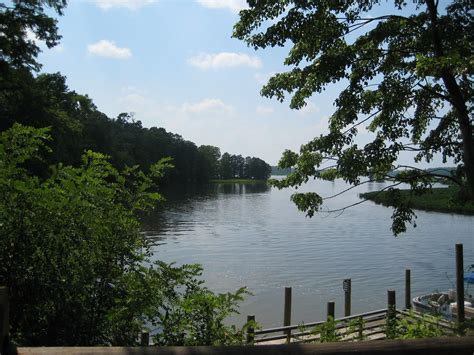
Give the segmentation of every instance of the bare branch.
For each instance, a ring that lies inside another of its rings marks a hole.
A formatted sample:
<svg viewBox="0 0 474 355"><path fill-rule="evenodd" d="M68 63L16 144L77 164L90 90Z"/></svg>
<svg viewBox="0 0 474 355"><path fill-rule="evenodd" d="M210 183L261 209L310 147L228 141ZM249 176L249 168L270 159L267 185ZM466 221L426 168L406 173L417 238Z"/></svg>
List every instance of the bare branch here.
<svg viewBox="0 0 474 355"><path fill-rule="evenodd" d="M352 204L345 206L341 208L332 210L321 211L319 212L333 213L338 212L342 212L352 207L356 206L365 202L370 201L367 199L362 199L362 200ZM388 189L399 185L403 183L402 182L398 182L387 186L379 191L378 191L376 195L377 195L384 191Z"/></svg>

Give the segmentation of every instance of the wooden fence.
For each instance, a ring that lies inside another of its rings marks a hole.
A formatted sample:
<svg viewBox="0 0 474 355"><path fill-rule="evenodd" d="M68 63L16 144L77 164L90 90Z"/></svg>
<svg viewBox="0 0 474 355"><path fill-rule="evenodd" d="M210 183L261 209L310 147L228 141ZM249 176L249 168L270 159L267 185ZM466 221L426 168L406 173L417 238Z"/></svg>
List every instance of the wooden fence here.
<svg viewBox="0 0 474 355"><path fill-rule="evenodd" d="M92 347L24 348L13 349L10 355L215 355L219 354L226 355L288 355L293 354L310 355L362 355L379 355L388 354L423 355L427 354L438 355L454 354L459 355L472 355L474 350L474 337L450 337L448 338L439 338L404 340L388 340L368 342L346 343L300 344L256 346L225 346L177 347Z"/></svg>
<svg viewBox="0 0 474 355"><path fill-rule="evenodd" d="M387 293L387 308L334 319L334 302L328 303L328 311L327 320L303 324L278 327L258 330L254 330L250 328L247 337L247 342L258 345L300 343L327 341L329 336L334 340L345 342L367 340L382 340L387 338L387 325L389 319L396 320L404 319L411 323L421 319L425 322L433 324L440 328L445 335L453 335L457 333L458 329L456 323L431 317L425 314L423 315L417 312L406 310L396 310L395 297L395 291L390 289Z"/></svg>

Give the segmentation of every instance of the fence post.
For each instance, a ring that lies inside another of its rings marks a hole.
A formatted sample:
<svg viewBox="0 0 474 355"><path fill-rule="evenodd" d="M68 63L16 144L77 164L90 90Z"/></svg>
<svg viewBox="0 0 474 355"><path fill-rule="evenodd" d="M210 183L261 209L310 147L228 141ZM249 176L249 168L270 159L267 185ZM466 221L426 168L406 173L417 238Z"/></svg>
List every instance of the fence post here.
<svg viewBox="0 0 474 355"><path fill-rule="evenodd" d="M411 271L410 269L406 269L405 272L405 308L407 309L411 309Z"/></svg>
<svg viewBox="0 0 474 355"><path fill-rule="evenodd" d="M333 301L331 301L327 303L327 320L329 320L331 316L334 321L335 317L335 302Z"/></svg>
<svg viewBox="0 0 474 355"><path fill-rule="evenodd" d="M140 342L141 346L149 346L149 332L145 331L141 332L141 340Z"/></svg>
<svg viewBox="0 0 474 355"><path fill-rule="evenodd" d="M247 328L247 335L246 342L248 345L252 345L254 343L255 337L254 331L255 333L255 331L252 325ZM255 315L247 315L247 323L253 321L255 321Z"/></svg>
<svg viewBox="0 0 474 355"><path fill-rule="evenodd" d="M290 287L285 287L284 311L284 322L283 326L290 326L291 324L291 313L292 293L292 288ZM291 330L286 330L285 333L287 336L287 343L291 343Z"/></svg>
<svg viewBox="0 0 474 355"><path fill-rule="evenodd" d="M344 299L344 316L346 317L350 316L351 312L351 279L346 279L343 281Z"/></svg>
<svg viewBox="0 0 474 355"><path fill-rule="evenodd" d="M386 336L388 339L392 339L396 337L396 297L395 290L388 290L387 293L387 306L386 329Z"/></svg>
<svg viewBox="0 0 474 355"><path fill-rule="evenodd" d="M0 353L1 355L8 345L9 323L9 310L8 291L8 287L0 287Z"/></svg>
<svg viewBox="0 0 474 355"><path fill-rule="evenodd" d="M457 322L458 328L461 333L463 332L463 327L465 318L464 297L464 277L463 254L463 244L456 244L456 290L457 298L456 296L457 310Z"/></svg>

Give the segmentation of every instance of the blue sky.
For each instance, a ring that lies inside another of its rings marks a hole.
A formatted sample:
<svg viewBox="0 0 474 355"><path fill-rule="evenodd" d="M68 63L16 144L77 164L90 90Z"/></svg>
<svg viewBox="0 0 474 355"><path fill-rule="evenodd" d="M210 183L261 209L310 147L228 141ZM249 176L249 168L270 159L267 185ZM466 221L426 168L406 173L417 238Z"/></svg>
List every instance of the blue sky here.
<svg viewBox="0 0 474 355"><path fill-rule="evenodd" d="M101 111L114 118L121 112L132 112L147 127L155 126L162 127L200 145L207 144L218 146L224 152L261 157L271 164L276 164L284 149L298 150L300 145L327 131L327 117L333 112L333 102L341 88L337 85L331 86L322 94L312 97L305 108L299 111L289 109L288 104L260 97L259 90L271 74L285 70L282 63L286 53L284 47L255 51L239 40L231 38L233 26L238 21L238 11L245 6L244 0L71 0L63 16L58 18L62 39L60 45L50 50L44 48L39 60L43 65L43 72L60 72L67 77L68 86L79 93L89 95Z"/></svg>
<svg viewBox="0 0 474 355"><path fill-rule="evenodd" d="M255 51L239 40L231 38L233 26L238 21L238 10L244 6L244 1L234 0L182 1L154 0L71 0L63 16L58 18L62 39L59 46L51 50L44 48L39 60L43 65L43 72L60 72L67 77L68 86L79 93L89 95L101 111L114 118L121 112L133 112L145 127L160 126L200 145L208 144L220 147L222 152L260 157L275 165L284 149L298 149L301 144L324 132L337 91L312 99L303 111L290 110L287 104L264 98L259 95L261 87L271 74L283 70L282 62L286 51L280 48Z"/></svg>

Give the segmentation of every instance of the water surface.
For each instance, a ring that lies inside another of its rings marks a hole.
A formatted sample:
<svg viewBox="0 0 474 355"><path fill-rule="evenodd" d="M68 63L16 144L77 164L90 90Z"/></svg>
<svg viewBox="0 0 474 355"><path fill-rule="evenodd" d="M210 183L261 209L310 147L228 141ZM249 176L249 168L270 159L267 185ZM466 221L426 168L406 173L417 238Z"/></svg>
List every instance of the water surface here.
<svg viewBox="0 0 474 355"><path fill-rule="evenodd" d="M465 265L474 264L474 217L441 213L417 211L417 228L409 227L408 232L398 237L392 235L390 229L392 210L368 201L337 214L320 213L309 219L289 201L292 189L279 190L262 185L216 184L200 189L179 189L165 193L168 202L145 222L147 236L155 241L154 258L169 262L202 264L204 268L203 276L209 288L218 292L233 291L245 285L255 294L241 304L241 315L230 320L240 325L248 314L255 314L258 322L265 327L281 325L283 317L284 286L293 287L292 321L296 323L322 320L325 316L326 302L336 301L336 316L342 316L343 309L342 279L352 278L352 314L386 307L386 290L392 288L396 290L398 305L404 305L404 276L406 267L412 270L412 295L453 288L455 277L455 243L464 243ZM335 209L360 201L358 193L384 188L384 183L373 183L360 186L326 203L323 209ZM299 190L316 191L324 197L333 195L348 187L344 182L312 181ZM469 292L474 293L474 285Z"/></svg>

